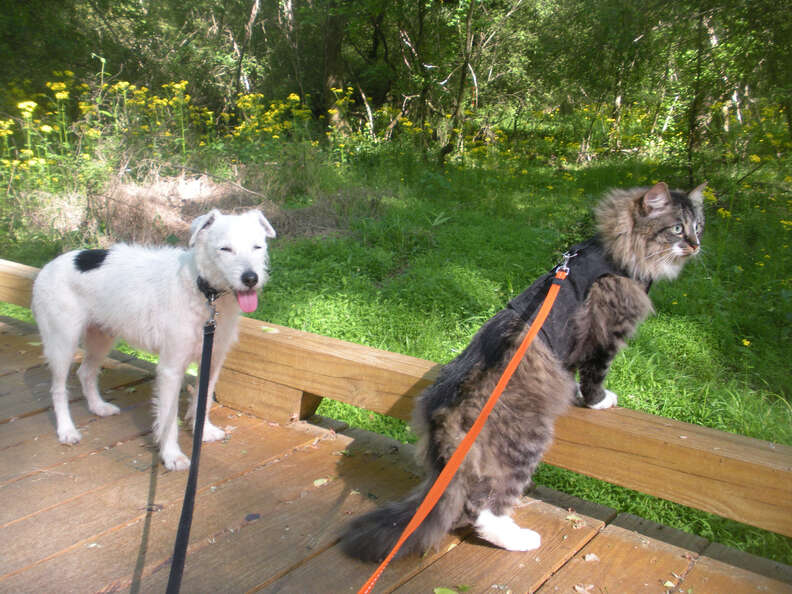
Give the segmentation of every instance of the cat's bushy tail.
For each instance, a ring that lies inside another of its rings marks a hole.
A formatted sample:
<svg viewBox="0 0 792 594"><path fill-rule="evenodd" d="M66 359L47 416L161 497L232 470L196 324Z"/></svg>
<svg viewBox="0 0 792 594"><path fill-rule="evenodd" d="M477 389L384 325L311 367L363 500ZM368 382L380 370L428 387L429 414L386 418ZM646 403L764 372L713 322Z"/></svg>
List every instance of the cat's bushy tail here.
<svg viewBox="0 0 792 594"><path fill-rule="evenodd" d="M352 521L342 537L341 544L345 553L352 557L369 562L380 562L386 557L396 543L428 492L436 477L435 473L416 488L403 500L389 503ZM454 480L429 514L402 546L396 556L398 558L411 553L422 553L440 544L441 540L454 526L462 511L465 499L462 486L459 481Z"/></svg>

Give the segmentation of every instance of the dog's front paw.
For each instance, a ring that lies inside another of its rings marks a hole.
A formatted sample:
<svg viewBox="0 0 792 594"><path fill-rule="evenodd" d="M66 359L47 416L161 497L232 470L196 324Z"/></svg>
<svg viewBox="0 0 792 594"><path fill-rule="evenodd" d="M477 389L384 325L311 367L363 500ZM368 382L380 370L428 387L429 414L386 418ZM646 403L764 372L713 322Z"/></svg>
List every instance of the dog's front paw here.
<svg viewBox="0 0 792 594"><path fill-rule="evenodd" d="M164 465L168 470L175 471L187 470L190 466L190 459L182 453L180 452L174 454L172 453L167 454L163 452L161 455Z"/></svg>
<svg viewBox="0 0 792 594"><path fill-rule="evenodd" d="M73 445L78 443L81 439L81 434L73 425L65 428L58 428L57 433L59 441L64 444L69 445Z"/></svg>
<svg viewBox="0 0 792 594"><path fill-rule="evenodd" d="M210 442L223 440L225 437L225 432L221 429L207 421L204 425L202 439L203 442Z"/></svg>
<svg viewBox="0 0 792 594"><path fill-rule="evenodd" d="M90 411L98 416L102 417L114 415L120 413L121 409L117 406L113 404L104 401L97 404L89 407Z"/></svg>

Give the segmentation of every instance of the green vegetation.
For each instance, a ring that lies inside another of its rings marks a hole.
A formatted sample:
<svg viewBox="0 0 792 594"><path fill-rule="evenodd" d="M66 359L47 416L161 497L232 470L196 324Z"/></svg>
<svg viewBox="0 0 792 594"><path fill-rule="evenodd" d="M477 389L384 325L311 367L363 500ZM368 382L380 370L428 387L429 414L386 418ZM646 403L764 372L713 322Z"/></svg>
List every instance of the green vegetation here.
<svg viewBox="0 0 792 594"><path fill-rule="evenodd" d="M651 294L657 311L614 363L608 382L627 407L779 443L792 444L792 385L789 368L792 321L792 178L791 49L792 17L780 4L747 2L677 3L638 8L631 2L479 2L365 3L353 10L342 3L317 1L300 13L237 2L159 3L155 12L147 2L31 3L0 16L3 43L0 62L27 68L0 68L0 252L4 258L40 266L64 249L130 238L111 207L113 186L201 173L249 188L246 205L266 196L264 207L286 210L292 218L321 217L321 233L286 232L272 244L273 277L255 315L268 321L440 362L451 360L484 321L557 261L563 248L592 233L591 207L603 190L665 181L677 188L708 181L704 252L674 283L657 283ZM535 477L538 482L770 558L792 564L792 540L544 465ZM325 400L319 412L408 442L415 438L403 422ZM0 314L29 317L28 311L0 304ZM60 51L39 52L47 37L60 40ZM160 241L177 241L162 222Z"/></svg>

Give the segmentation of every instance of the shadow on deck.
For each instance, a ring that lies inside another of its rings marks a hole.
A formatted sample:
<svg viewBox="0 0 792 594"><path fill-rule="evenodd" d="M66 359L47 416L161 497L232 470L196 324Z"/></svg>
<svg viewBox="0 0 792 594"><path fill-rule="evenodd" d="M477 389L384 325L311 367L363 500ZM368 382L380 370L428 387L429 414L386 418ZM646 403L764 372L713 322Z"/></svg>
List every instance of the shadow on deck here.
<svg viewBox="0 0 792 594"><path fill-rule="evenodd" d="M71 448L57 443L49 396L49 377L35 328L5 318L0 319L0 510L4 549L0 562L0 592L165 591L187 472L165 472L152 445L150 402L153 372L148 364L116 354L107 364L101 380L104 395L123 409L120 415L101 419L90 414L80 398L72 402L72 413L84 439ZM351 517L408 491L416 482L410 447L318 417L283 425L216 404L212 420L230 434L226 441L204 445L194 520L182 592L356 592L375 567L345 558L337 545L341 528ZM541 533L544 542L537 552L513 553L497 549L469 534L452 535L436 554L393 562L379 582L375 591L430 592L439 587L468 592L691 592L695 593L792 592L792 568L740 553L691 535L539 487L526 496L515 515L518 523ZM181 446L188 453L190 435L182 431Z"/></svg>

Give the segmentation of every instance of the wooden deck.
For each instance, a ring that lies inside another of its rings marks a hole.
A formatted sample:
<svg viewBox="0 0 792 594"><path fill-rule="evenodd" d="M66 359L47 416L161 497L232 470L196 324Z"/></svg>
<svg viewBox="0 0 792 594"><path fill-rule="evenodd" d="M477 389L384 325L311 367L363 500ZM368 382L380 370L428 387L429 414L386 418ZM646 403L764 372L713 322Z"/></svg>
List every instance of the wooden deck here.
<svg viewBox="0 0 792 594"><path fill-rule="evenodd" d="M150 404L152 366L117 354L107 362L101 381L105 396L123 409L120 415L101 419L89 414L74 385L72 411L83 434L82 443L70 447L57 443L49 395L49 377L35 328L0 317L0 522L3 546L0 556L0 592L164 592L187 472L165 472L152 445ZM214 406L212 419L231 434L225 442L204 445L196 506L182 592L356 592L374 567L345 558L337 545L340 529L352 516L408 491L417 481L410 460L412 448L319 418L280 424L226 406ZM387 568L375 591L429 592L441 586L467 592L615 593L653 592L732 593L751 592L792 593L792 568L730 550L723 546L545 489L535 489L516 512L517 523L542 533L543 547L530 553L511 553L491 547L470 534L454 535L434 555L400 560ZM189 452L189 433L182 432L182 447Z"/></svg>

